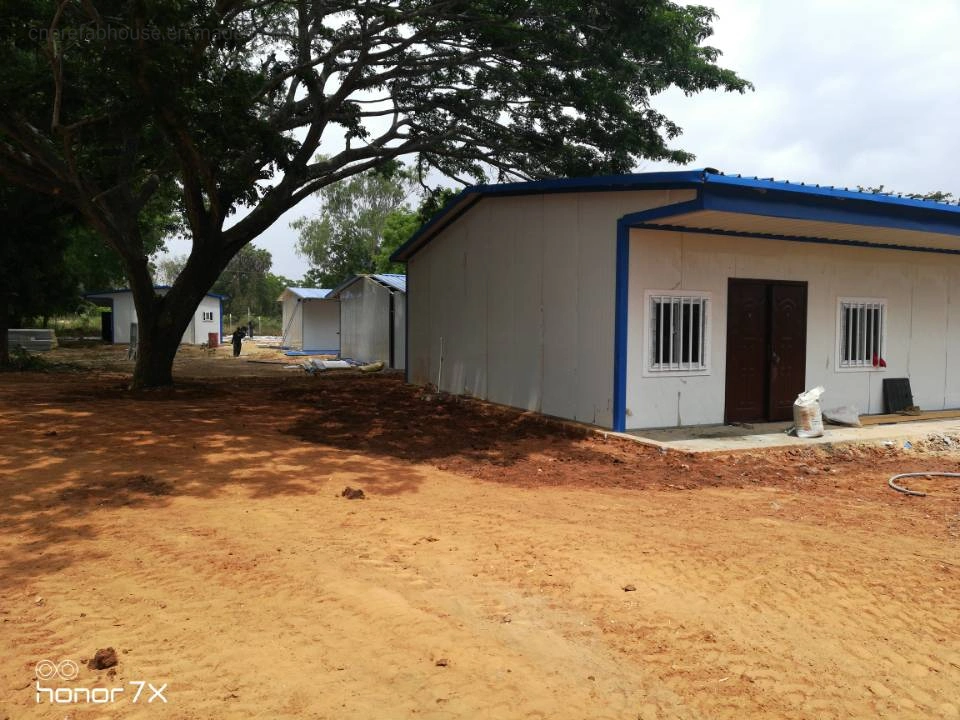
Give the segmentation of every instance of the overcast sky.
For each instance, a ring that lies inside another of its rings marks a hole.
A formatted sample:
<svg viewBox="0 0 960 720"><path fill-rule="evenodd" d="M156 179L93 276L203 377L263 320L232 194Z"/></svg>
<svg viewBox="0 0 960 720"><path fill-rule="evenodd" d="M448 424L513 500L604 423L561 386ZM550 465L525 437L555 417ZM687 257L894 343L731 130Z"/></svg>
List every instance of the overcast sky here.
<svg viewBox="0 0 960 720"><path fill-rule="evenodd" d="M900 192L948 191L960 195L960 181L953 177L954 163L960 156L960 100L957 91L960 68L960 4L953 0L796 0L790 3L757 0L699 0L718 11L714 37L707 42L723 51L720 63L752 81L757 89L745 95L708 93L685 97L680 93L665 93L653 103L686 131L674 144L698 156L690 167L713 167L725 172L849 187L882 185ZM298 280L308 268L293 250L295 234L289 227L290 220L317 211L312 198L291 211L254 243L273 253L274 272ZM665 164L645 163L639 170L679 169ZM170 249L178 254L189 251L188 243L176 241Z"/></svg>

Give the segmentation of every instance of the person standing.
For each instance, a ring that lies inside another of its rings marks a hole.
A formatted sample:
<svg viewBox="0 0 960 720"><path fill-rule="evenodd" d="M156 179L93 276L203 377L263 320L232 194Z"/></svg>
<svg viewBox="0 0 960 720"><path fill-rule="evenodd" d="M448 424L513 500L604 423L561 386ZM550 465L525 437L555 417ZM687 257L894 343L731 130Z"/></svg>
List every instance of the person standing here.
<svg viewBox="0 0 960 720"><path fill-rule="evenodd" d="M237 327L232 336L231 340L233 348L233 356L236 357L240 356L242 340L246 333L243 327Z"/></svg>

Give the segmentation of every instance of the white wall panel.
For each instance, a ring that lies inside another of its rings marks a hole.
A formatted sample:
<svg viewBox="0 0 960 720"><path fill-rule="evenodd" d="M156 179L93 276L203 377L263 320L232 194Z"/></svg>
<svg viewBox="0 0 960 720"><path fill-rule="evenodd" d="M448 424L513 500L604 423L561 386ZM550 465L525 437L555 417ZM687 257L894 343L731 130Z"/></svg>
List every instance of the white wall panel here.
<svg viewBox="0 0 960 720"><path fill-rule="evenodd" d="M126 292L124 293L118 293L113 295L113 303L114 343L126 344L131 341L131 324L136 323L137 319L132 293Z"/></svg>
<svg viewBox="0 0 960 720"><path fill-rule="evenodd" d="M915 267L911 309L912 313L909 342L909 370L914 403L924 409L942 408L946 392L945 381L945 364L947 355L948 297L947 286L948 274L940 267L923 265Z"/></svg>
<svg viewBox="0 0 960 720"><path fill-rule="evenodd" d="M407 324L408 364L406 370L406 377L409 382L420 385L431 382L430 375L430 338L433 319L431 313L431 254L419 253L407 261L407 307L408 313ZM411 283L411 275L417 277L417 283Z"/></svg>
<svg viewBox="0 0 960 720"><path fill-rule="evenodd" d="M302 304L296 297L287 297L282 303L282 334L283 332L282 344L287 347L293 348L302 349ZM234 328L225 328L225 333L230 334Z"/></svg>
<svg viewBox="0 0 960 720"><path fill-rule="evenodd" d="M407 263L410 320L408 377L413 383L437 382L440 337L444 341L443 390L466 393L498 402L607 426L612 422L616 223L620 216L664 204L692 199L694 191L645 191L486 198L442 231Z"/></svg>
<svg viewBox="0 0 960 720"><path fill-rule="evenodd" d="M960 384L950 369L960 357L960 309L949 302L949 289L960 277L960 257L945 255L744 238L634 230L631 235L627 409L627 428L661 427L682 424L718 423L723 421L726 346L727 284L729 277L804 281L808 282L806 387L825 386L824 406L855 405L863 412L882 413L882 378L910 377L916 401L926 410L960 406ZM644 377L643 341L648 328L644 293L648 290L680 290L710 292L712 308L710 318L710 374L684 377ZM884 298L887 302L886 371L847 371L836 369L837 316L839 297Z"/></svg>
<svg viewBox="0 0 960 720"><path fill-rule="evenodd" d="M571 228L577 229L579 221L579 204L562 195L543 196L543 271L542 276L543 298L543 381L542 412L558 417L573 418L577 417L577 407L580 351L578 323L580 290L579 279L579 232L571 232Z"/></svg>
<svg viewBox="0 0 960 720"><path fill-rule="evenodd" d="M378 282L364 277L357 280L339 293L340 309L341 354L364 363L379 362L390 363L390 291Z"/></svg>
<svg viewBox="0 0 960 720"><path fill-rule="evenodd" d="M328 351L332 353L338 353L340 348L340 312L338 300L316 299L308 299L300 301L300 311L302 326L302 346L304 350L317 351Z"/></svg>
<svg viewBox="0 0 960 720"><path fill-rule="evenodd" d="M947 299L946 362L944 370L944 381L945 387L944 408L960 408L960 267L952 267L956 263L952 263L944 268L947 278Z"/></svg>
<svg viewBox="0 0 960 720"><path fill-rule="evenodd" d="M406 356L406 297L404 293L394 293L394 311L392 320L393 324L394 347L391 367L395 369L404 369Z"/></svg>
<svg viewBox="0 0 960 720"><path fill-rule="evenodd" d="M220 334L220 299L206 295L201 301L188 328L183 337L183 343L202 344L208 342L210 332ZM204 313L211 313L211 320L204 320Z"/></svg>

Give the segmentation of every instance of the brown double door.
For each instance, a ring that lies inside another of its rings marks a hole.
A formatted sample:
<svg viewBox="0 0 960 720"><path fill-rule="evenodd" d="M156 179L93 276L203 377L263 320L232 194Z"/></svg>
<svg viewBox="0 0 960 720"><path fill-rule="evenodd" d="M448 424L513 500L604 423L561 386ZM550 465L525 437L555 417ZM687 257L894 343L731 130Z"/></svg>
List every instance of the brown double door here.
<svg viewBox="0 0 960 720"><path fill-rule="evenodd" d="M798 282L743 279L730 279L728 286L727 348L726 371L725 422L749 422L789 420L792 416L792 407L797 395L804 391L805 373L807 298L807 282Z"/></svg>

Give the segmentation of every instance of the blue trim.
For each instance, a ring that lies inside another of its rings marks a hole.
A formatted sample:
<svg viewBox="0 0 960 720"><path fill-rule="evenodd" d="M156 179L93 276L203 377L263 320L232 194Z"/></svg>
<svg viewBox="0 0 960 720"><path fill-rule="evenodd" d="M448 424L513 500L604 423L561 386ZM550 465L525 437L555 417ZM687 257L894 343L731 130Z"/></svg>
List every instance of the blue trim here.
<svg viewBox="0 0 960 720"><path fill-rule="evenodd" d="M704 209L709 210L786 219L825 222L954 235L960 235L960 226L956 212L944 213L945 206L933 207L916 205L892 207L892 204L883 204L866 200L861 195L855 203L819 196L791 196L783 192L759 194L752 192L745 193L737 188L715 188L706 187L703 192L704 200Z"/></svg>
<svg viewBox="0 0 960 720"><path fill-rule="evenodd" d="M223 342L224 335L223 320L223 298L222 295L219 299L219 321L220 329L219 344Z"/></svg>
<svg viewBox="0 0 960 720"><path fill-rule="evenodd" d="M629 316L629 264L630 228L644 225L647 221L694 212L703 209L702 193L698 192L698 196L693 200L659 207L623 216L617 222L615 288L614 372L613 395L613 431L624 432L626 428L626 401L628 358Z"/></svg>
<svg viewBox="0 0 960 720"><path fill-rule="evenodd" d="M628 330L629 236L631 226L622 218L617 222L615 293L615 319L613 405L613 430L619 432L624 432L626 423L627 350Z"/></svg>
<svg viewBox="0 0 960 720"><path fill-rule="evenodd" d="M807 236L799 236L698 228L693 228L680 225L653 223L633 225L637 229L645 229L684 233L784 241L845 246L885 250L905 251L952 255L960 255L960 249L939 248L901 245L854 240L846 240Z"/></svg>
<svg viewBox="0 0 960 720"><path fill-rule="evenodd" d="M102 296L126 293L130 293L133 291L128 288L120 288L94 292L85 293L83 297L100 297ZM206 292L205 295L211 297L215 297L222 300L228 298L229 295ZM157 290L167 290L172 289L172 286L166 285L157 285L152 289Z"/></svg>
<svg viewBox="0 0 960 720"><path fill-rule="evenodd" d="M394 262L404 262L429 239L431 233L453 222L483 197L584 192L625 191L644 189L662 189L680 187L699 187L704 183L707 170L694 170L555 179L538 181L472 186L463 190L453 198L406 242L391 255L390 260Z"/></svg>
<svg viewBox="0 0 960 720"><path fill-rule="evenodd" d="M409 362L410 346L409 338L410 314L410 286L407 282L404 297L404 379L406 383L410 383L410 366Z"/></svg>

